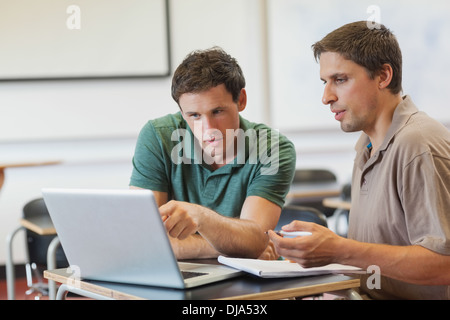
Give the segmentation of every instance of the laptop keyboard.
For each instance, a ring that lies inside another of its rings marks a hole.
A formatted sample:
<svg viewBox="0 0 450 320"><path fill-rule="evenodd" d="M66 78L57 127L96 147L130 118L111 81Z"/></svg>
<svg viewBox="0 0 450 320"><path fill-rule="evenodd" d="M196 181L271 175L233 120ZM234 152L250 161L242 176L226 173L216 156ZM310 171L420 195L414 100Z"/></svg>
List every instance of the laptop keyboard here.
<svg viewBox="0 0 450 320"><path fill-rule="evenodd" d="M203 275L207 275L208 273L197 272L181 271L182 275L184 279L187 279Z"/></svg>

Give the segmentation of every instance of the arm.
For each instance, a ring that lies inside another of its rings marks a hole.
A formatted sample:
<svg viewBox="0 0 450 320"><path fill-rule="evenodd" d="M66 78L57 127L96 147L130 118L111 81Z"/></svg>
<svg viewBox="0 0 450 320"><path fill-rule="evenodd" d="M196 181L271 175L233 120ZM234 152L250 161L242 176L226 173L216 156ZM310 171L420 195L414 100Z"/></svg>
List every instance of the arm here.
<svg viewBox="0 0 450 320"><path fill-rule="evenodd" d="M231 218L225 217L203 206L177 201L168 201L168 195L164 192L153 191L156 200L166 225L175 254L178 259L211 258L221 255L258 257L267 245L267 237L264 232L276 226L281 210L278 206L269 201L259 197L253 196L248 197L244 203L240 218ZM140 189L132 186L129 188ZM171 221L166 217L171 216Z"/></svg>
<svg viewBox="0 0 450 320"><path fill-rule="evenodd" d="M208 256L217 256L221 254L239 257L258 257L267 246L268 239L264 232L275 227L281 211L280 207L265 199L255 196L250 196L245 201L239 218L231 218L225 217L205 207L184 202L171 201L159 208L167 229L170 235L177 239L172 242L183 246L176 249L179 258L196 258ZM195 235L197 231L201 236Z"/></svg>
<svg viewBox="0 0 450 320"><path fill-rule="evenodd" d="M338 236L327 228L311 223L296 221L282 228L287 231L312 231L312 236L301 237L290 239L284 239L269 230L269 236L272 240L278 253L288 259L307 267L317 266L332 263L338 263L356 266L365 269L371 265L377 265L380 269L382 275L405 282L423 285L450 285L450 256L442 255L417 245L405 246L397 246L381 244L364 243Z"/></svg>
<svg viewBox="0 0 450 320"><path fill-rule="evenodd" d="M174 252L177 259L190 259L194 258L203 259L217 257L219 254L204 238L198 235L192 235L182 240L175 238L169 237ZM166 192L152 191L154 195L158 207L160 207L168 202L168 195ZM135 186L130 186L130 189L143 189Z"/></svg>

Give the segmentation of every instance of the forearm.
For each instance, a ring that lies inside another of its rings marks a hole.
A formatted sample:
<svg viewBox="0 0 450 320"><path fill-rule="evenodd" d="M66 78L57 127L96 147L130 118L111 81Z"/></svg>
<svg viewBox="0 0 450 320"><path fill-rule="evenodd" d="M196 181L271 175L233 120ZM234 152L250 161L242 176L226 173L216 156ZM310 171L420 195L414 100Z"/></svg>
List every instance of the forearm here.
<svg viewBox="0 0 450 320"><path fill-rule="evenodd" d="M178 260L187 259L201 259L216 258L221 254L213 248L203 237L197 234L194 234L183 240L178 240L180 239L170 237L171 244L175 255Z"/></svg>
<svg viewBox="0 0 450 320"><path fill-rule="evenodd" d="M436 253L418 245L406 246L395 246L389 245L364 243L348 239L343 239L342 244L339 246L337 258L339 263L357 266L366 269L371 265L375 265L379 267L382 275L395 279L406 282L423 285L450 285L450 256L446 256Z"/></svg>
<svg viewBox="0 0 450 320"><path fill-rule="evenodd" d="M240 218L231 218L223 216L210 209L200 205L179 201L170 201L160 207L160 213L170 237L182 241L173 245L179 248L179 257L199 257L208 256L219 253L225 255L236 257L258 258L268 245L268 237L264 232L275 226L281 210L277 205L260 197L250 196L246 200L241 211ZM200 242L201 247L199 252L194 242L184 242L185 240L194 241L200 240L190 237L198 232L205 242ZM205 247L205 243L212 247L211 251Z"/></svg>
<svg viewBox="0 0 450 320"><path fill-rule="evenodd" d="M202 221L197 230L203 237L214 249L222 254L235 257L257 258L263 252L267 245L268 239L259 225L255 221L242 219L225 217L209 209L203 208L205 210Z"/></svg>
<svg viewBox="0 0 450 320"><path fill-rule="evenodd" d="M299 221L295 221L283 228L287 231L311 231L311 236L286 239L278 236L273 232L268 233L274 243L277 253L306 267L312 267L335 263L357 266L364 270L373 265L379 267L381 275L406 282L423 285L450 285L450 255L442 255L417 245L399 246L361 242L339 236L330 230L317 224Z"/></svg>

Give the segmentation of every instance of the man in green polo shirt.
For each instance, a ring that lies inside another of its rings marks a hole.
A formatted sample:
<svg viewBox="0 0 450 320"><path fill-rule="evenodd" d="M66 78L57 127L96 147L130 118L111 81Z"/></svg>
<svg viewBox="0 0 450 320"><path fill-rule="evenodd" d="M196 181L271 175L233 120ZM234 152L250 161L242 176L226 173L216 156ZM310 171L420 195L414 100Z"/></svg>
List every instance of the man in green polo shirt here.
<svg viewBox="0 0 450 320"><path fill-rule="evenodd" d="M270 248L266 231L276 226L287 193L294 174L296 158L294 146L286 137L262 124L251 123L238 114L245 109L247 102L244 76L235 59L218 47L203 51L197 51L188 55L175 72L172 81L172 96L179 106L180 111L148 122L141 131L136 147L130 184L131 188L143 188L152 190L154 194L176 255L178 259L216 257L220 254L238 257L259 257L264 251L270 257Z"/></svg>

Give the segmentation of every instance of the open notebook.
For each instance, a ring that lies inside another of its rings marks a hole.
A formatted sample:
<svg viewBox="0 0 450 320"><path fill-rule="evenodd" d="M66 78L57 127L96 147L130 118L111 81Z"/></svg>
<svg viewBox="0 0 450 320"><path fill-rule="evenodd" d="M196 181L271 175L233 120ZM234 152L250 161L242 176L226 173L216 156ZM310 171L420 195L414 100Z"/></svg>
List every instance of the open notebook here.
<svg viewBox="0 0 450 320"><path fill-rule="evenodd" d="M319 267L305 268L296 263L293 263L286 260L263 260L255 259L233 258L223 256L219 256L218 261L223 264L263 278L272 278L293 277L306 276L337 273L335 274L348 273L359 273L363 270L357 267L339 264L330 264L325 266Z"/></svg>

